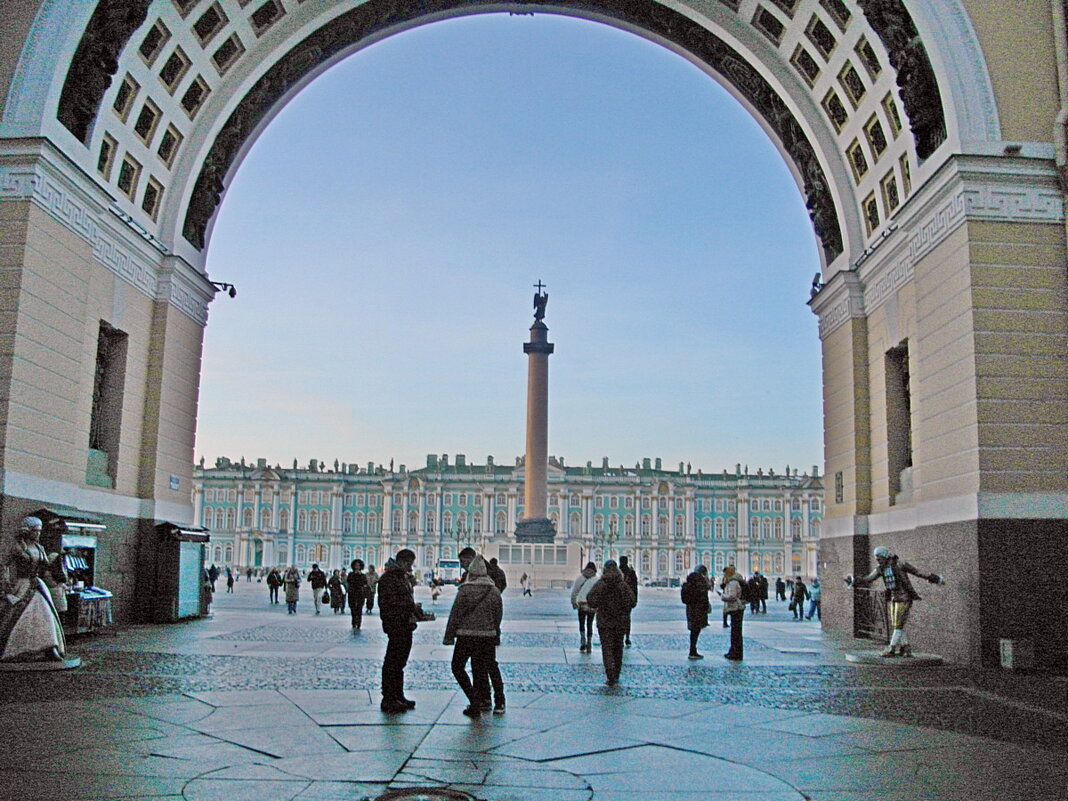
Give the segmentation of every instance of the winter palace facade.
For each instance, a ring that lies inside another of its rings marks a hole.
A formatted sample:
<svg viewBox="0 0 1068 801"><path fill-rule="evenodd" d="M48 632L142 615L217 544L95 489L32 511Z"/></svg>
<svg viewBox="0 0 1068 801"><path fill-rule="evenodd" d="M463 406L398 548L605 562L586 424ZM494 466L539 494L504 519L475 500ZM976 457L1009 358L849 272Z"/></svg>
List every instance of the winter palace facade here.
<svg viewBox="0 0 1068 801"><path fill-rule="evenodd" d="M660 459L646 459L630 468L610 465L571 467L550 456L548 472L548 512L558 531L553 544L517 544L514 524L523 516L523 460L510 465L468 463L465 456L429 455L422 469L334 463L333 470L313 459L306 467L280 468L259 460L254 466L218 458L215 467L198 466L193 477L196 518L211 532L209 561L242 569L282 565L342 567L356 557L379 567L401 547L417 552L416 569L424 575L468 545L498 560L514 583L525 571L537 586L564 586L586 562L628 556L643 581L682 578L700 563L717 572L732 563L747 573L759 569L767 575L816 575L818 542L823 512L823 486L816 467L810 473L736 470L709 474L680 464L677 470L664 469Z"/></svg>

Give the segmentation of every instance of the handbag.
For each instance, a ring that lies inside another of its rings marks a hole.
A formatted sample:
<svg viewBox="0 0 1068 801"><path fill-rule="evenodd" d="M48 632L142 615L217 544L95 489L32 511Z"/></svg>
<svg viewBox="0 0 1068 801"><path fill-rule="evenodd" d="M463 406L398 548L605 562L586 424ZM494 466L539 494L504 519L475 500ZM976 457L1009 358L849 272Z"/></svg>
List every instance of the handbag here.
<svg viewBox="0 0 1068 801"><path fill-rule="evenodd" d="M791 600L788 606L788 610L791 611L795 611L796 609L797 603L795 600Z"/></svg>
<svg viewBox="0 0 1068 801"><path fill-rule="evenodd" d="M330 603L330 595L329 590L324 590L323 594L321 599L323 603Z"/></svg>

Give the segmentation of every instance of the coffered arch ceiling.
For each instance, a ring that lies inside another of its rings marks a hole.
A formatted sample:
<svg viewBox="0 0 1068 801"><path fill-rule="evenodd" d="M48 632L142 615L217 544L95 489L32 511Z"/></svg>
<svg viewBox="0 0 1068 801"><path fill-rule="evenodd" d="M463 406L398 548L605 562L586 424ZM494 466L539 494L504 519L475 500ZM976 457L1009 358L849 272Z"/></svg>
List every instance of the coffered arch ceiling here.
<svg viewBox="0 0 1068 801"><path fill-rule="evenodd" d="M229 180L260 131L303 86L348 54L402 30L446 18L478 13L556 13L606 23L664 45L699 66L749 109L783 154L804 197L826 265L848 263L879 235L928 170L965 137L997 139L996 118L978 47L956 0L947 0L936 13L903 0L696 0L668 5L648 0L540 0L536 3L481 0L119 0L100 0L92 14L74 22L77 46L63 75L53 78L47 103L64 135L77 143L69 154L89 174L106 184L121 211L160 245L201 268L211 226ZM939 74L963 68L972 76L955 87ZM948 114L963 98L970 103L966 115ZM936 44L933 60L927 42Z"/></svg>

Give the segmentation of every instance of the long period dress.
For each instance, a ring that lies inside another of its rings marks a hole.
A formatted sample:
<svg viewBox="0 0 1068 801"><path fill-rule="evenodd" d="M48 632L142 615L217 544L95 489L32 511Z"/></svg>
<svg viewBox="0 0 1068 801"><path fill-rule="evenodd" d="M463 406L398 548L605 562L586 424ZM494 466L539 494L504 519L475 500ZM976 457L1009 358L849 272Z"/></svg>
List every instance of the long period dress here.
<svg viewBox="0 0 1068 801"><path fill-rule="evenodd" d="M14 544L5 559L5 566L8 570L9 582L5 593L0 599L0 661L20 661L63 660L65 655L65 640L61 621L44 577L53 578L45 549L39 543L20 541Z"/></svg>

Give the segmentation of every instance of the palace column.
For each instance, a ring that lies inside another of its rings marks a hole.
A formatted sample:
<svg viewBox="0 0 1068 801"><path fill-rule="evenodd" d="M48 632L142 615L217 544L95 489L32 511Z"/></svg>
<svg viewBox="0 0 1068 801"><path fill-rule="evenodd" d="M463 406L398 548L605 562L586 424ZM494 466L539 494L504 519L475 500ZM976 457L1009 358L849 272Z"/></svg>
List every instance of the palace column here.
<svg viewBox="0 0 1068 801"><path fill-rule="evenodd" d="M535 321L530 330L530 340L523 347L528 359L526 454L524 469L524 516L516 528L516 541L548 543L553 542L556 532L552 522L547 516L547 482L548 358L555 346L547 341L548 328L542 320L549 295L540 293L543 286L540 282L537 286L539 293L534 295Z"/></svg>

